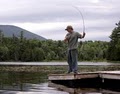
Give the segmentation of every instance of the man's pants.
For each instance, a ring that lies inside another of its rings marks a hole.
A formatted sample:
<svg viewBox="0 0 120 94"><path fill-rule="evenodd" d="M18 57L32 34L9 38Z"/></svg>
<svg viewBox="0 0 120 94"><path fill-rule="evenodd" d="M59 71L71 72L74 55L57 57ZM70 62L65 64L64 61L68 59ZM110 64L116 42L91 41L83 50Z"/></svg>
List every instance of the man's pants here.
<svg viewBox="0 0 120 94"><path fill-rule="evenodd" d="M69 74L71 72L77 72L77 68L78 66L77 62L78 58L78 53L77 49L71 49L73 50L68 50L68 59L69 71L68 70Z"/></svg>

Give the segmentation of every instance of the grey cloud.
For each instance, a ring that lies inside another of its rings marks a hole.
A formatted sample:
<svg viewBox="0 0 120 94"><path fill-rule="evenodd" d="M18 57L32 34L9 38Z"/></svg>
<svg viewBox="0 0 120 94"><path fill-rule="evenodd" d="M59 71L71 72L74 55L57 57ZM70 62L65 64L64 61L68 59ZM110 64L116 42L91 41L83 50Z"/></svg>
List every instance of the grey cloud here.
<svg viewBox="0 0 120 94"><path fill-rule="evenodd" d="M1 5L0 14L0 21L1 25L3 23L9 24L14 23L26 23L24 22L36 23L59 22L69 22L67 21L76 22L82 22L82 19L80 15L76 9L71 6L76 6L80 9L84 16L86 26L86 30L89 31L94 31L94 32L98 30L105 31L109 31L111 32L115 25L113 24L119 21L117 20L120 20L119 16L120 14L120 8L119 3L120 5L120 0L99 0L99 3L95 3L91 2L92 0L52 0L18 0L20 1L14 0L0 0L0 7ZM58 28L58 30L53 30L54 33L57 34L56 31L60 31L64 29L61 28ZM106 38L100 37L101 40L103 40ZM58 34L61 34L62 36L63 32L62 32ZM105 20L107 22L101 22ZM79 28L75 28L78 30L79 30ZM45 34L47 35L45 32L44 34L45 36ZM48 33L49 32L45 31L46 32ZM82 26L81 29L82 31ZM35 32L34 30L33 32ZM106 39L108 39L107 37Z"/></svg>
<svg viewBox="0 0 120 94"><path fill-rule="evenodd" d="M47 5L38 6L32 5L34 6L28 6L28 8L21 7L20 9L18 8L17 10L13 10L9 11L6 15L0 15L0 18L1 22L43 22L60 21L67 21L71 20L71 22L77 20L81 19L80 15L77 10L76 10L71 6L65 6ZM111 18L114 19L118 19L119 16L118 15L120 14L119 9L114 10L116 9L110 11L110 12L105 13L104 10L100 9L101 10L95 9L94 8L89 10L88 8L84 9L84 11L82 11L84 16L86 20L90 20L103 19L107 19ZM48 0L43 1L45 2ZM33 0L32 1L33 3Z"/></svg>

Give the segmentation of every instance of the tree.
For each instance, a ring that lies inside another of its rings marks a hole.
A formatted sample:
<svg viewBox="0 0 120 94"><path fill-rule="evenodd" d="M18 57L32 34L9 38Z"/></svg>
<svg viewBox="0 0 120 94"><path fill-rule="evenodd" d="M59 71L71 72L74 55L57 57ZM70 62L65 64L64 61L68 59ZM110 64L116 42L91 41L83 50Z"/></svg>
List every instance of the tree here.
<svg viewBox="0 0 120 94"><path fill-rule="evenodd" d="M26 49L23 53L21 57L21 61L27 61L25 62L34 61L32 57L32 49Z"/></svg>
<svg viewBox="0 0 120 94"><path fill-rule="evenodd" d="M2 44L4 35L2 32L2 30L0 30L0 44Z"/></svg>
<svg viewBox="0 0 120 94"><path fill-rule="evenodd" d="M36 47L33 49L32 57L34 61L43 61L45 58L45 54L43 50L43 49Z"/></svg>
<svg viewBox="0 0 120 94"><path fill-rule="evenodd" d="M20 34L20 38L21 42L23 42L24 36L24 31L21 31Z"/></svg>
<svg viewBox="0 0 120 94"><path fill-rule="evenodd" d="M67 59L66 55L67 51L67 44L62 41L58 40L60 41L48 40L42 41L35 39L25 39L23 35L24 32L21 32L20 37L16 37L13 33L13 38L3 37L2 31L0 34L1 43L0 48L0 60L3 61L36 61L50 61L57 60L62 61ZM101 60L106 59L106 58L108 51L107 52L108 46L108 42L100 41L85 41L78 43L80 44L78 48L78 58L80 61L84 61ZM114 46L119 49L120 48L119 45ZM117 24L117 27L119 27L119 24Z"/></svg>
<svg viewBox="0 0 120 94"><path fill-rule="evenodd" d="M117 24L116 22L116 26L112 32L112 34L110 36L111 41L110 41L108 50L107 59L109 60L116 61L120 61L120 20Z"/></svg>
<svg viewBox="0 0 120 94"><path fill-rule="evenodd" d="M4 46L5 47L1 46L0 49L0 61L7 61L9 58L9 51L8 47Z"/></svg>

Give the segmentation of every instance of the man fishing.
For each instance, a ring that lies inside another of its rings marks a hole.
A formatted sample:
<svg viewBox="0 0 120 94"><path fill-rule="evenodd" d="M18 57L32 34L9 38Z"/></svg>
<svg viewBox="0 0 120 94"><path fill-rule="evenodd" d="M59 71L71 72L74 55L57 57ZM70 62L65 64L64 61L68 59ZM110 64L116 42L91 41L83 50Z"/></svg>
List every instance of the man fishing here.
<svg viewBox="0 0 120 94"><path fill-rule="evenodd" d="M67 53L68 51L67 56L67 60L69 67L68 73L73 73L77 74L78 72L78 68L77 70L78 64L77 63L78 57L78 53L77 49L78 45L78 41L79 37L80 39L84 38L86 34L85 33L84 31L82 36L80 33L79 35L79 33L74 31L73 27L69 25L70 26L67 26L65 30L68 32L65 37L64 41L68 43L68 49Z"/></svg>

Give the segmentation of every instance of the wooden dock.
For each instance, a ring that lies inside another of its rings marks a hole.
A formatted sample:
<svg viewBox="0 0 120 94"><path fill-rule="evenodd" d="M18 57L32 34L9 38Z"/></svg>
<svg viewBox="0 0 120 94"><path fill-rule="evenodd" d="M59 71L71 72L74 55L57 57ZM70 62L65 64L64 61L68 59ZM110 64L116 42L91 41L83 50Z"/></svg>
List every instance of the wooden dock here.
<svg viewBox="0 0 120 94"><path fill-rule="evenodd" d="M120 71L100 71L96 72L88 72L76 74L53 74L49 75L48 80L49 78L50 83L52 83L66 86L74 88L72 87L79 87L83 86L81 87L87 87L85 86L92 87L90 86L95 87L109 87L111 86L116 87L117 84L120 88Z"/></svg>
<svg viewBox="0 0 120 94"><path fill-rule="evenodd" d="M115 79L120 80L120 71L102 71L98 72L88 72L76 74L53 74L49 75L48 79L50 80L48 81L59 80L73 80L82 79L95 78L100 77L98 78L105 79Z"/></svg>
<svg viewBox="0 0 120 94"><path fill-rule="evenodd" d="M53 84L55 83L49 83L49 87L54 87L58 89L59 90L67 92L70 94L120 94L120 91L115 91L114 89L112 90L113 89L109 89L99 88L101 89L95 88L90 88L92 87L86 88L87 87L83 88L70 88L63 85Z"/></svg>

